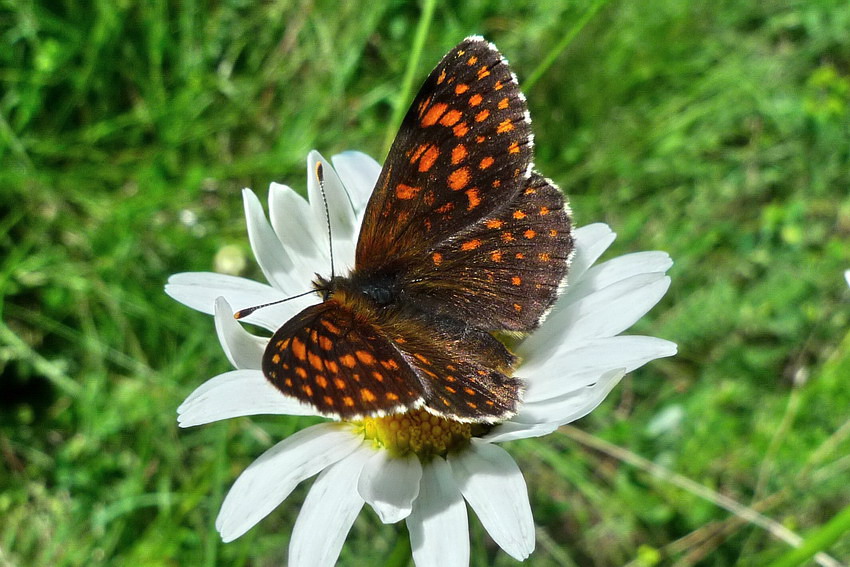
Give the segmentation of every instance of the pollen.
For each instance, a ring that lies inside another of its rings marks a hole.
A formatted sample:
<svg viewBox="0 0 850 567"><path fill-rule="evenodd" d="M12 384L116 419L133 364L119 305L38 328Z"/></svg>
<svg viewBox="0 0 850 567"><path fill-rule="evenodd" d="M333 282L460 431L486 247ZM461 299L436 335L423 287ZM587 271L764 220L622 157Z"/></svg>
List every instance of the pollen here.
<svg viewBox="0 0 850 567"><path fill-rule="evenodd" d="M472 424L459 422L436 416L422 410L413 410L406 413L396 414L378 418L368 417L353 424L358 433L363 435L377 449L388 450L393 457L402 457L412 453L421 458L427 459L436 456L446 456L450 451L460 449L467 445L472 436Z"/></svg>

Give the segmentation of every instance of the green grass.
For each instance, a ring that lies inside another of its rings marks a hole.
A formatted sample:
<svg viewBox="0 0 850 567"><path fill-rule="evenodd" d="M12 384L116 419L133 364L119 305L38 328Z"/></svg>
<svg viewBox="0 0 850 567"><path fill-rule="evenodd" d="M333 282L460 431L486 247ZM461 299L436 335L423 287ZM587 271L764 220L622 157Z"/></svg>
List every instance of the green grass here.
<svg viewBox="0 0 850 567"><path fill-rule="evenodd" d="M305 420L261 417L178 430L174 410L194 387L228 367L209 318L174 303L161 290L169 273L213 269L216 253L227 245L248 256L239 189L248 185L263 195L272 180L304 188L306 152L315 147L326 155L352 148L380 156L422 11L416 2L248 2L3 2L0 6L0 312L0 456L0 565L282 565L303 488L246 536L223 545L212 525L224 493L237 474L274 441L304 426ZM850 292L841 275L850 261L850 5L841 0L813 2L632 2L609 0L526 92L535 124L538 167L568 193L579 225L605 220L620 234L611 253L662 248L675 259L672 290L635 330L677 341L680 355L651 364L628 378L599 410L577 424L596 444L568 429L540 440L508 444L526 474L539 534L531 565L792 565L819 551L850 563L847 517L850 440ZM416 84L462 36L479 32L497 43L521 78L530 76L596 2L479 1L438 3L413 76ZM383 564L396 547L397 529L363 512L342 551L343 565ZM809 539L800 554L768 531L712 502L711 493L724 496ZM496 548L473 519L472 565L516 564ZM249 259L246 276L260 273Z"/></svg>

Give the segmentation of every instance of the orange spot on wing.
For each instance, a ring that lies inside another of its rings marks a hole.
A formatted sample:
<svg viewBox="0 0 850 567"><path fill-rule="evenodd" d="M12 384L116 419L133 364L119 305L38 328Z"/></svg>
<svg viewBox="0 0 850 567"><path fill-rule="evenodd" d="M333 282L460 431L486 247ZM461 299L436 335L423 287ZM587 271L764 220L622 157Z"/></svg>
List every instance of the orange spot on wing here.
<svg viewBox="0 0 850 567"><path fill-rule="evenodd" d="M300 367L296 367L295 370L296 373L300 378L305 379L309 376L307 372L304 368Z"/></svg>
<svg viewBox="0 0 850 567"><path fill-rule="evenodd" d="M513 213L513 218L519 220L525 218L527 216L522 210L518 210Z"/></svg>
<svg viewBox="0 0 850 567"><path fill-rule="evenodd" d="M438 121L446 111L449 106L445 103L436 103L429 108L421 120L421 127L430 127L437 123Z"/></svg>
<svg viewBox="0 0 850 567"><path fill-rule="evenodd" d="M404 200L408 200L412 199L421 191L421 187L415 187L400 183L396 187L395 194L398 199Z"/></svg>
<svg viewBox="0 0 850 567"><path fill-rule="evenodd" d="M299 360L304 361L306 358L306 346L303 341L302 341L296 337L292 339L292 351L295 357Z"/></svg>
<svg viewBox="0 0 850 567"><path fill-rule="evenodd" d="M456 137L463 137L469 132L469 128L465 122L462 122L453 127L453 132Z"/></svg>
<svg viewBox="0 0 850 567"><path fill-rule="evenodd" d="M482 66L479 70L477 76L478 79L480 80L490 75L490 73L487 67L486 66Z"/></svg>
<svg viewBox="0 0 850 567"><path fill-rule="evenodd" d="M519 303L514 303L513 306L516 312L521 312L522 310L522 305L518 304Z"/></svg>
<svg viewBox="0 0 850 567"><path fill-rule="evenodd" d="M340 329L330 322L324 319L319 322L331 333L337 335L341 333Z"/></svg>
<svg viewBox="0 0 850 567"><path fill-rule="evenodd" d="M548 207L544 206L542 206L539 211L539 214L542 216L549 214L550 210Z"/></svg>
<svg viewBox="0 0 850 567"><path fill-rule="evenodd" d="M552 259L549 253L540 253L538 256L539 259L544 262L548 262Z"/></svg>
<svg viewBox="0 0 850 567"><path fill-rule="evenodd" d="M442 84L444 81L446 77L446 72L444 68L439 75L437 81L438 84Z"/></svg>
<svg viewBox="0 0 850 567"><path fill-rule="evenodd" d="M517 286L521 285L522 281L520 277L518 276L513 276L511 280L512 284L512 285Z"/></svg>
<svg viewBox="0 0 850 567"><path fill-rule="evenodd" d="M355 357L350 354L345 354L339 357L340 363L349 368L354 368L357 364Z"/></svg>
<svg viewBox="0 0 850 567"><path fill-rule="evenodd" d="M450 212L454 207L454 203L452 202L448 202L435 209L435 213L436 212L440 214L444 214Z"/></svg>
<svg viewBox="0 0 850 567"><path fill-rule="evenodd" d="M471 210L478 206L481 202L478 188L471 188L465 192L468 198L468 202L467 211Z"/></svg>
<svg viewBox="0 0 850 567"><path fill-rule="evenodd" d="M483 101L483 97L479 93L475 93L477 94L472 95L469 100L469 104L472 106L477 106Z"/></svg>
<svg viewBox="0 0 850 567"><path fill-rule="evenodd" d="M526 195L536 194L537 190L532 187L528 187L524 192L525 196Z"/></svg>
<svg viewBox="0 0 850 567"><path fill-rule="evenodd" d="M482 122L488 118L490 114L490 110L485 109L476 114L475 119L476 122Z"/></svg>
<svg viewBox="0 0 850 567"><path fill-rule="evenodd" d="M367 351L363 350L358 350L354 352L356 356L363 364L372 365L375 363L375 359L372 354Z"/></svg>
<svg viewBox="0 0 850 567"><path fill-rule="evenodd" d="M351 396L346 396L344 397L343 398L343 403L348 407L352 407L356 404Z"/></svg>
<svg viewBox="0 0 850 567"><path fill-rule="evenodd" d="M384 379L384 375L377 371L373 371L372 374L373 378L379 382L383 382L385 378Z"/></svg>
<svg viewBox="0 0 850 567"><path fill-rule="evenodd" d="M494 250L496 251L491 252L490 257L493 262L500 263L502 260L502 252L499 250Z"/></svg>
<svg viewBox="0 0 850 567"><path fill-rule="evenodd" d="M501 90L504 86L502 82L503 81L497 81L494 85L494 90Z"/></svg>
<svg viewBox="0 0 850 567"><path fill-rule="evenodd" d="M398 364L395 360L389 359L387 360L383 360L381 361L381 365L385 368L389 370L396 370L400 369Z"/></svg>
<svg viewBox="0 0 850 567"><path fill-rule="evenodd" d="M514 241L515 239L511 232L505 232L501 234L501 238L503 242L508 243Z"/></svg>
<svg viewBox="0 0 850 567"><path fill-rule="evenodd" d="M314 393L312 387L309 385L305 384L301 386L302 391L309 397L313 397Z"/></svg>
<svg viewBox="0 0 850 567"><path fill-rule="evenodd" d="M444 114L440 120L440 124L447 127L451 127L455 125L459 121L462 116L461 112L457 110L449 110Z"/></svg>
<svg viewBox="0 0 850 567"><path fill-rule="evenodd" d="M391 392L387 392L385 395L385 399L392 401L398 401L400 397L396 394Z"/></svg>
<svg viewBox="0 0 850 567"><path fill-rule="evenodd" d="M363 401L368 402L372 402L377 399L374 393L370 390L366 388L362 388L360 391L360 396Z"/></svg>
<svg viewBox="0 0 850 567"><path fill-rule="evenodd" d="M535 238L536 234L536 232L532 229L527 229L523 234L523 236L527 239L531 239Z"/></svg>
<svg viewBox="0 0 850 567"><path fill-rule="evenodd" d="M524 254L520 252L519 252L515 254L515 258L518 259L524 259Z"/></svg>
<svg viewBox="0 0 850 567"><path fill-rule="evenodd" d="M506 97L499 101L498 106L497 104L498 109L504 109L508 108L509 104L509 99Z"/></svg>
<svg viewBox="0 0 850 567"><path fill-rule="evenodd" d="M519 150L519 145L517 141L513 141L508 148L509 153L519 153L520 149Z"/></svg>
<svg viewBox="0 0 850 567"><path fill-rule="evenodd" d="M467 185L470 179L470 173L468 167L463 167L455 170L448 176L448 185L453 190L461 190Z"/></svg>
<svg viewBox="0 0 850 567"><path fill-rule="evenodd" d="M551 237L555 237L558 235L558 231L555 229L550 229L549 232L549 236Z"/></svg>
<svg viewBox="0 0 850 567"><path fill-rule="evenodd" d="M314 367L315 369L320 371L324 369L323 361L321 357L309 351L308 356L310 365Z"/></svg>
<svg viewBox="0 0 850 567"><path fill-rule="evenodd" d="M272 358L272 362L275 364L279 364L281 359L280 355L279 354L275 354Z"/></svg>
<svg viewBox="0 0 850 567"><path fill-rule="evenodd" d="M515 127L510 119L506 119L499 124L496 131L499 135L500 134L514 130Z"/></svg>
<svg viewBox="0 0 850 567"><path fill-rule="evenodd" d="M490 219L486 221L485 226L488 228L494 229L498 229L502 227L504 222L499 219Z"/></svg>
<svg viewBox="0 0 850 567"><path fill-rule="evenodd" d="M425 172L429 170L434 164L440 153L439 149L435 145L431 145L424 153L419 163L418 168L420 172Z"/></svg>
<svg viewBox="0 0 850 567"><path fill-rule="evenodd" d="M451 161L453 165L457 165L467 157L468 153L466 148L463 144L459 144L453 148L451 157Z"/></svg>
<svg viewBox="0 0 850 567"><path fill-rule="evenodd" d="M474 55L470 56L466 63L471 66L475 64L478 60L477 56Z"/></svg>
<svg viewBox="0 0 850 567"><path fill-rule="evenodd" d="M335 361L331 360L325 360L325 366L327 370L334 374L338 374L339 370L339 366L338 365Z"/></svg>
<svg viewBox="0 0 850 567"><path fill-rule="evenodd" d="M466 251L472 250L476 249L482 245L482 241L479 239L473 239L465 242L461 245L461 250Z"/></svg>
<svg viewBox="0 0 850 567"><path fill-rule="evenodd" d="M333 348L333 342L328 337L324 336L320 336L318 342L321 349L328 351Z"/></svg>
<svg viewBox="0 0 850 567"><path fill-rule="evenodd" d="M479 168L483 170L488 168L494 163L494 159L490 156L487 156L481 160L480 165L479 163Z"/></svg>
<svg viewBox="0 0 850 567"><path fill-rule="evenodd" d="M346 382L340 378L334 378L333 382L336 387L336 388L341 390L346 389Z"/></svg>
<svg viewBox="0 0 850 567"><path fill-rule="evenodd" d="M434 252L432 255L432 260L435 266L439 266L442 262L443 258L442 256L443 255L438 252Z"/></svg>
<svg viewBox="0 0 850 567"><path fill-rule="evenodd" d="M324 389L327 387L328 383L327 379L323 376L321 375L317 375L315 379L317 384L322 388Z"/></svg>
<svg viewBox="0 0 850 567"><path fill-rule="evenodd" d="M456 85L455 89L455 93L458 94L462 94L468 91L469 87L468 85L463 83L460 83Z"/></svg>
<svg viewBox="0 0 850 567"><path fill-rule="evenodd" d="M429 365L432 363L431 362L428 358L423 355L419 353L414 353L413 355L416 359L425 364Z"/></svg>
<svg viewBox="0 0 850 567"><path fill-rule="evenodd" d="M334 401L332 397L328 396L324 396L323 398L325 402L328 406L332 406L334 405Z"/></svg>

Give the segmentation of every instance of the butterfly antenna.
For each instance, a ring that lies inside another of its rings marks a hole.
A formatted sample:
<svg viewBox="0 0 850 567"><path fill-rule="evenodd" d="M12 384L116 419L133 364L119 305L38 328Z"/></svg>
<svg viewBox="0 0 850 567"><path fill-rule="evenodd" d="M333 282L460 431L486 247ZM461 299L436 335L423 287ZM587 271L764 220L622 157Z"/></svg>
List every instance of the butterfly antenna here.
<svg viewBox="0 0 850 567"><path fill-rule="evenodd" d="M331 220L329 212L329 208L324 185L323 166L321 162L316 163L316 175L318 179L320 191L324 206L326 217L328 234L331 269L331 280L333 280L335 275L334 262L333 247L331 225Z"/></svg>
<svg viewBox="0 0 850 567"><path fill-rule="evenodd" d="M240 310L234 313L234 318L238 320L248 316L259 309L274 305L305 296L318 291L325 291L322 289L315 289L283 299L247 308Z"/></svg>

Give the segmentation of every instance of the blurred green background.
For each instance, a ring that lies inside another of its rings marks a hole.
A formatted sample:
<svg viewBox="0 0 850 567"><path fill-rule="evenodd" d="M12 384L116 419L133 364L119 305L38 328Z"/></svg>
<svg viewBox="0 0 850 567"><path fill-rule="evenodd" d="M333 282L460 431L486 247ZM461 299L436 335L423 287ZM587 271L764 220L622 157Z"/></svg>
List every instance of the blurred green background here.
<svg viewBox="0 0 850 567"><path fill-rule="evenodd" d="M172 272L213 270L224 251L248 259L243 275L259 277L245 235L240 188L253 186L263 200L271 180L305 188L305 156L314 147L328 156L352 148L379 158L423 10L417 2L249 1L1 1L0 6L0 302L0 565L284 565L291 528L305 488L234 544L222 544L212 525L224 493L236 475L272 443L309 423L307 419L243 418L185 430L177 429L174 409L202 381L229 368L208 317L174 303L161 290ZM677 341L680 354L635 372L593 415L546 439L507 444L526 474L538 529L538 546L530 565L759 565L789 557L790 546L749 519L711 503L719 494L805 537L827 527L831 534L807 547L850 562L850 537L829 520L850 504L850 293L841 273L850 266L850 7L845 1L755 1L439 1L414 75L418 84L446 51L466 35L481 32L507 55L522 82L590 10L599 9L526 93L534 120L538 167L569 195L579 225L604 220L620 235L609 255L660 248L675 259L668 296L633 331ZM395 546L398 530L363 512L342 551L342 565L381 565ZM514 565L472 520L472 565Z"/></svg>

